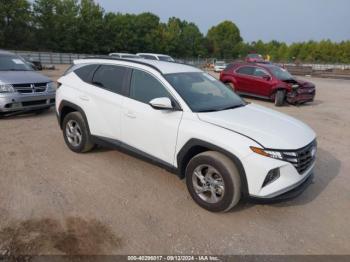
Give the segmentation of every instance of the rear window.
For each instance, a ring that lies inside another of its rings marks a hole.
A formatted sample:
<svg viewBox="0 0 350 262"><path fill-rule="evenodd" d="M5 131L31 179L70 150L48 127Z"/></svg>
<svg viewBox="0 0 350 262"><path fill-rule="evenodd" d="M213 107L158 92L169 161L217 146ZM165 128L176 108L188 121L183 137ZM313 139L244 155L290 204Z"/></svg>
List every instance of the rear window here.
<svg viewBox="0 0 350 262"><path fill-rule="evenodd" d="M128 76L128 69L124 67L119 66L105 65L101 65L95 73L93 77L92 84L93 84L103 89L119 94L123 94L123 86L124 88L125 81Z"/></svg>
<svg viewBox="0 0 350 262"><path fill-rule="evenodd" d="M96 69L98 65L93 64L91 65L86 65L78 68L74 70L75 74L84 81L87 82L91 82L91 78L93 73Z"/></svg>
<svg viewBox="0 0 350 262"><path fill-rule="evenodd" d="M244 66L240 68L236 71L236 72L240 74L247 75L254 75L255 69L254 67Z"/></svg>

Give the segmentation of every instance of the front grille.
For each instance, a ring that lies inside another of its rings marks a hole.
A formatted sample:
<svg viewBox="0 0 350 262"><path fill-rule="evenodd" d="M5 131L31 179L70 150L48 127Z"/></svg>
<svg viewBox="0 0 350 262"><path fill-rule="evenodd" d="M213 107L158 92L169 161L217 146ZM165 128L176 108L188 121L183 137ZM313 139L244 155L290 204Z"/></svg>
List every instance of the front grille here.
<svg viewBox="0 0 350 262"><path fill-rule="evenodd" d="M299 174L303 174L313 163L315 160L316 154L317 144L316 140L303 148L295 151L282 151L283 159L286 161L290 163L296 168L299 173Z"/></svg>
<svg viewBox="0 0 350 262"><path fill-rule="evenodd" d="M13 86L16 92L24 94L33 93L40 93L45 92L47 87L47 83L34 83L32 84L29 83L25 84L14 84Z"/></svg>

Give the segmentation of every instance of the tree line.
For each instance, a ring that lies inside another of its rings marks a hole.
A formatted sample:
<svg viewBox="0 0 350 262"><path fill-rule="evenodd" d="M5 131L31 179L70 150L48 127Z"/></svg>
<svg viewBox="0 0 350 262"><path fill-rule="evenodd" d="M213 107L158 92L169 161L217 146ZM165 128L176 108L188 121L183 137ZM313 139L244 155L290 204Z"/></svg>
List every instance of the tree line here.
<svg viewBox="0 0 350 262"><path fill-rule="evenodd" d="M318 42L312 41L292 44L288 45L282 42L272 41L265 43L260 40L255 42L247 43L241 37L239 28L232 21L225 21L211 28L206 35L203 35L196 24L173 17L165 23L161 22L159 17L151 13L143 13L138 15L107 12L93 0L36 0L32 2L25 0L0 0L0 48L8 49L65 52L99 54L106 54L112 52L150 52L165 53L180 58L186 58L211 57L232 59L245 57L248 53L257 52L264 55L269 55L274 61L296 61L344 63L350 63L350 40L337 43L327 40Z"/></svg>

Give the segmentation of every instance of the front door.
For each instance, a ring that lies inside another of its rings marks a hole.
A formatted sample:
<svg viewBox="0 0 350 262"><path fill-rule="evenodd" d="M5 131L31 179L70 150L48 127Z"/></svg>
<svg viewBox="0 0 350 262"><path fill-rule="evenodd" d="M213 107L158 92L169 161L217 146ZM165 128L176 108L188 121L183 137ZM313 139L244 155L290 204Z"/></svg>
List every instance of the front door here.
<svg viewBox="0 0 350 262"><path fill-rule="evenodd" d="M122 142L131 147L138 150L147 155L163 161L169 164L173 164L179 126L182 118L182 111L162 110L157 110L151 107L149 103L153 98L168 97L173 101L173 98L159 79L145 71L134 69L132 75L130 87L130 93L129 98L125 97L123 102L122 125Z"/></svg>

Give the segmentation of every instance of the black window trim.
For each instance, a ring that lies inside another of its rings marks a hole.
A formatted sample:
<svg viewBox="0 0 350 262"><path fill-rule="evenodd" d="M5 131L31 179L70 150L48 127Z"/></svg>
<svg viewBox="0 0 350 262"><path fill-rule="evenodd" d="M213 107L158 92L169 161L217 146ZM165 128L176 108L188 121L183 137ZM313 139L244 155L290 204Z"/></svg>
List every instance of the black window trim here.
<svg viewBox="0 0 350 262"><path fill-rule="evenodd" d="M129 65L116 64L108 63L87 63L83 65L85 66L90 65L96 65L95 69L91 71L89 79L89 82L83 81L81 78L81 81L85 82L93 86L118 95L121 95L134 100L136 99L134 99L130 97L130 92L132 76L133 70L139 70L149 74L159 81L167 91L170 95L172 99L171 99L174 104L174 110L179 111L183 111L182 107L177 98L175 98L173 92L178 92L174 91L176 90L172 91L168 89L165 83L169 84L171 87L171 85L164 77L164 81L161 80L161 79L151 72L144 69ZM102 65L115 66L124 67L128 69L128 76L123 84L123 86L122 90L124 90L123 93L119 94L115 92L105 89L97 85L93 84L92 80L94 76L97 71ZM151 66L149 67L159 72L163 77L163 74L158 68ZM146 65L148 66L148 64L140 63L137 62L137 64ZM112 60L124 61L126 60L117 59L114 59ZM133 62L135 61L131 61L129 62ZM137 100L136 100L136 101L141 102Z"/></svg>

